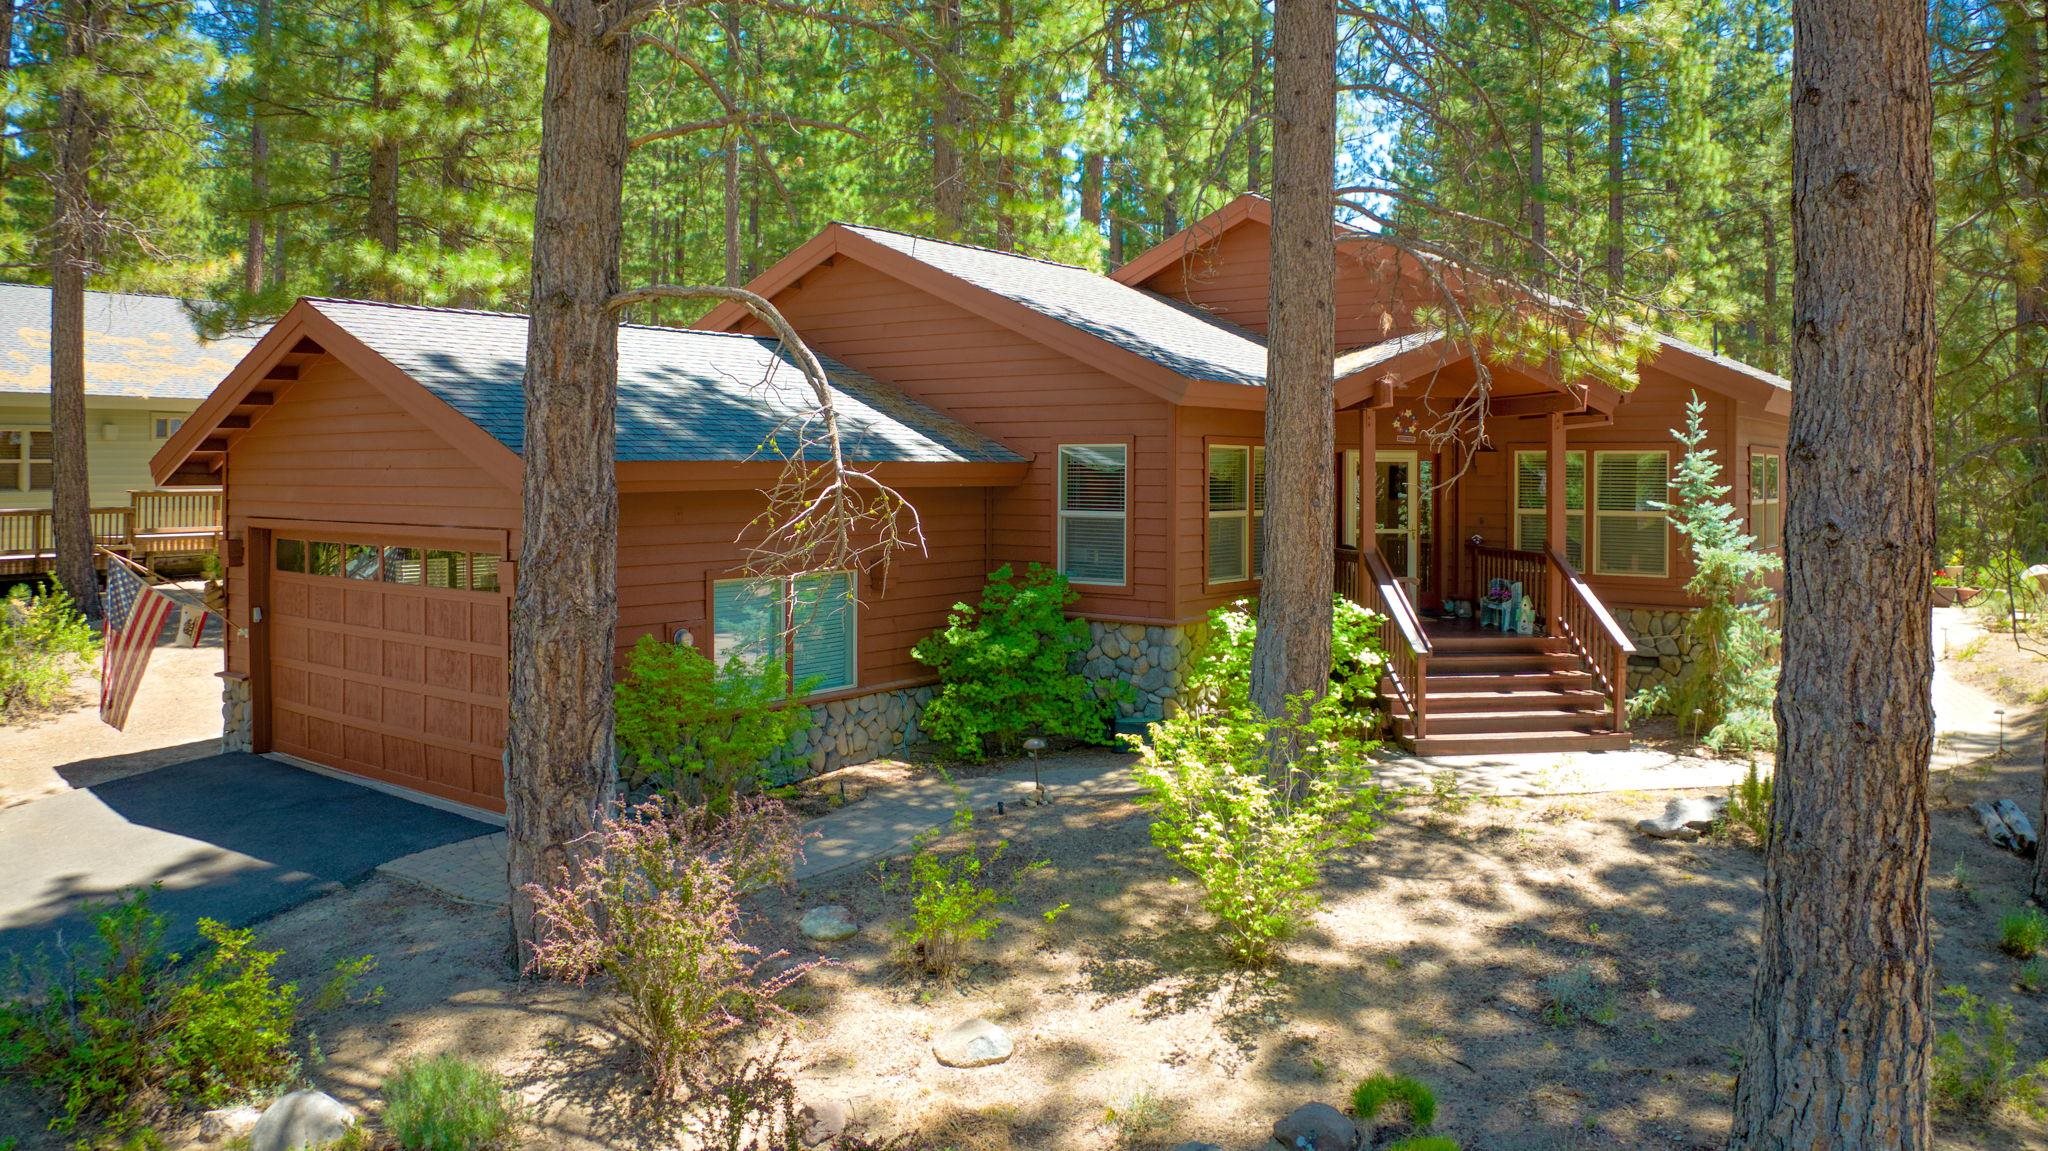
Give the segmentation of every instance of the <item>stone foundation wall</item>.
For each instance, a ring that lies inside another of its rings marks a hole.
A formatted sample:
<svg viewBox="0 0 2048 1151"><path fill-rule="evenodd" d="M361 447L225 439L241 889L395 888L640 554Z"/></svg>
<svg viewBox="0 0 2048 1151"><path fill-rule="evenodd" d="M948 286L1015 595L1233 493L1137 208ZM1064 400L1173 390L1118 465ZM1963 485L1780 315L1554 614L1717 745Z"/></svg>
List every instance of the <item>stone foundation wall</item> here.
<svg viewBox="0 0 2048 1151"><path fill-rule="evenodd" d="M223 734L220 747L223 752L247 752L253 750L253 712L250 681L246 676L224 674L220 677L223 685L222 693Z"/></svg>
<svg viewBox="0 0 2048 1151"><path fill-rule="evenodd" d="M1089 620L1091 646L1082 656L1081 673L1091 680L1120 680L1132 686L1134 698L1118 705L1118 717L1166 718L1176 711L1179 689L1207 622L1173 626L1162 626Z"/></svg>
<svg viewBox="0 0 2048 1151"><path fill-rule="evenodd" d="M779 783L894 754L919 738L918 721L924 706L935 695L936 687L926 686L836 700L813 706L814 726L795 740L786 767L777 773Z"/></svg>
<svg viewBox="0 0 2048 1151"><path fill-rule="evenodd" d="M1629 663L1628 690L1631 695L1645 688L1672 681L1692 655L1693 642L1685 631L1692 614L1692 609L1615 608L1613 612L1615 619L1637 648Z"/></svg>

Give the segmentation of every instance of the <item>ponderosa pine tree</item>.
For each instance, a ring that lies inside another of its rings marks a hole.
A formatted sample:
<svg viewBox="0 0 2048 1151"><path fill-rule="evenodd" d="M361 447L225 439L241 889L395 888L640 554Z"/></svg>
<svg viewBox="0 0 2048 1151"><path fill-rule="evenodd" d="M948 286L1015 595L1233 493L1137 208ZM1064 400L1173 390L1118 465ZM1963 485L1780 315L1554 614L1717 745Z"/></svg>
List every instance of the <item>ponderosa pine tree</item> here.
<svg viewBox="0 0 2048 1151"><path fill-rule="evenodd" d="M1251 673L1251 700L1269 716L1281 716L1289 699L1305 693L1320 699L1329 686L1334 572L1328 553L1334 530L1335 395L1334 390L1336 244L1332 219L1336 126L1336 0L1278 0L1273 23L1273 196L1265 442L1275 447L1267 454L1265 563Z"/></svg>
<svg viewBox="0 0 2048 1151"><path fill-rule="evenodd" d="M1934 197L1926 7L1911 0L1795 0L1793 217L1795 237L1792 413L1786 456L1784 660L1777 705L1780 732L1759 961L1728 1146L1750 1151L1826 1148L1911 1151L1931 1146L1928 1115L1932 970L1926 902L1931 694L1930 582L1933 573Z"/></svg>

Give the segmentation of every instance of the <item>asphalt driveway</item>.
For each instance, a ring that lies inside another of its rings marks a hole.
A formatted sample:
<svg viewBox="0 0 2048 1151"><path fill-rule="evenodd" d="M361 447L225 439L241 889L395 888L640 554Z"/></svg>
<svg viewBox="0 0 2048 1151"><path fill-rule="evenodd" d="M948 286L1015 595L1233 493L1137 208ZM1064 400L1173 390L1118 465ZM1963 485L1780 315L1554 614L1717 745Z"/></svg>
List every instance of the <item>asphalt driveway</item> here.
<svg viewBox="0 0 2048 1151"><path fill-rule="evenodd" d="M419 851L492 833L488 824L252 755L235 753L204 757L0 810L0 956L28 954L40 945L89 939L88 904L105 902L125 890L162 884L151 905L168 917L171 946L181 947L193 938L194 922L204 915L239 927L370 875L379 864Z"/></svg>

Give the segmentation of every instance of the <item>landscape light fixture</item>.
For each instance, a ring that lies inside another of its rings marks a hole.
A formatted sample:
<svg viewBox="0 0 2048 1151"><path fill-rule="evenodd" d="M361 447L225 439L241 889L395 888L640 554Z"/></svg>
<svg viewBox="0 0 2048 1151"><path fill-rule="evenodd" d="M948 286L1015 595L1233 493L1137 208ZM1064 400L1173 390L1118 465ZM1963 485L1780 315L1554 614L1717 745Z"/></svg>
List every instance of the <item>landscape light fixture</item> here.
<svg viewBox="0 0 2048 1151"><path fill-rule="evenodd" d="M1037 801L1042 805L1045 801L1046 794L1042 782L1039 755L1048 745L1045 738L1038 736L1025 738L1023 745L1033 765L1034 775L1034 786Z"/></svg>

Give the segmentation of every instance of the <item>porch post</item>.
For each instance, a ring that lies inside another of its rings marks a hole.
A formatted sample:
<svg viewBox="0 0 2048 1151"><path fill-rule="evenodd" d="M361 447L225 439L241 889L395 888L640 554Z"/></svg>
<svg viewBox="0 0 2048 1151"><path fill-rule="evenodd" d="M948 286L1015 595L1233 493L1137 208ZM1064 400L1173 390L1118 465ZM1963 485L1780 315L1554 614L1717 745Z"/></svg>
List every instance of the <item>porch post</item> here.
<svg viewBox="0 0 2048 1151"><path fill-rule="evenodd" d="M1546 547L1549 552L1562 556L1566 551L1566 479L1567 475L1566 430L1563 413L1553 412L1548 415L1546 494ZM1545 595L1546 633L1554 637L1560 635L1559 617L1563 603L1564 586L1562 570L1546 556L1546 584Z"/></svg>
<svg viewBox="0 0 2048 1151"><path fill-rule="evenodd" d="M1377 552L1375 497L1376 411L1369 400L1358 408L1361 439L1361 461L1358 482L1359 504L1359 545L1361 554L1368 550Z"/></svg>

